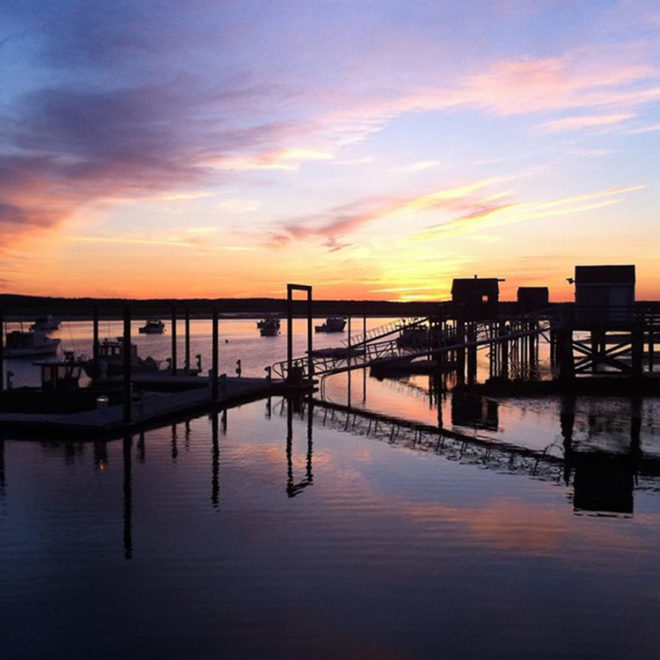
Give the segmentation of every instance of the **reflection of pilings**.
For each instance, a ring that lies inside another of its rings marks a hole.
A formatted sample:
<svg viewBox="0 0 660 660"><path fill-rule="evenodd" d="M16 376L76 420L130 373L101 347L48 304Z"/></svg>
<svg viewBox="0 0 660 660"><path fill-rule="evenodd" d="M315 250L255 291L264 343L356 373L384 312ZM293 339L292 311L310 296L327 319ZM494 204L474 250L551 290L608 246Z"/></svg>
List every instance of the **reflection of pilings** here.
<svg viewBox="0 0 660 660"><path fill-rule="evenodd" d="M217 508L219 504L219 448L218 429L219 425L218 420L218 411L211 412L212 442L212 477L211 500L213 508Z"/></svg>
<svg viewBox="0 0 660 660"><path fill-rule="evenodd" d="M5 493L6 480L5 469L5 458L4 454L5 450L4 443L4 439L0 437L0 495L4 495Z"/></svg>
<svg viewBox="0 0 660 660"><path fill-rule="evenodd" d="M146 455L145 436L144 431L139 434L137 445L138 451L138 457L141 463L145 462Z"/></svg>
<svg viewBox="0 0 660 660"><path fill-rule="evenodd" d="M323 409L323 413L314 413L314 422L336 429L421 451L436 453L450 460L464 463L475 464L498 471L510 473L523 473L540 479L557 482L561 478L563 462L561 457L545 451L539 451L463 435L447 430L441 430L431 426L394 418L370 412L355 410L349 410L339 405L315 400L316 408Z"/></svg>
<svg viewBox="0 0 660 660"><path fill-rule="evenodd" d="M310 402L307 407L308 411L307 436L306 470L305 477L302 481L295 484L293 474L293 420L294 404L301 403L300 412L304 415L304 408L302 402L297 402L292 398L286 398L287 419L286 457L287 461L287 481L286 490L288 497L294 497L299 494L302 490L313 483L312 463L313 447L312 437L313 409L313 403Z"/></svg>
<svg viewBox="0 0 660 660"><path fill-rule="evenodd" d="M567 485L570 480L570 469L573 449L572 445L573 435L573 431L575 416L575 396L568 394L561 397L560 410L560 427L563 440L564 454L566 460L564 466L564 480Z"/></svg>
<svg viewBox="0 0 660 660"><path fill-rule="evenodd" d="M108 463L107 446L107 441L103 440L94 440L94 465L101 470L105 469Z"/></svg>
<svg viewBox="0 0 660 660"><path fill-rule="evenodd" d="M176 460L178 456L178 451L177 440L178 440L176 423L171 424L171 456L173 461L177 461Z"/></svg>
<svg viewBox="0 0 660 660"><path fill-rule="evenodd" d="M123 532L124 556L127 560L132 558L132 470L131 457L132 437L129 435L125 435L123 441Z"/></svg>

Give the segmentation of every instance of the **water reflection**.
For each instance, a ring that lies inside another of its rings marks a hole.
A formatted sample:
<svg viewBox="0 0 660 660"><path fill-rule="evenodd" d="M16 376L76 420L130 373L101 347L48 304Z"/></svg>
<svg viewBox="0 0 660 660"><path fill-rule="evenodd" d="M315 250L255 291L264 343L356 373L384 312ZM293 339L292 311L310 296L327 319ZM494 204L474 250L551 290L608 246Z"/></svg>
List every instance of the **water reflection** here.
<svg viewBox="0 0 660 660"><path fill-rule="evenodd" d="M606 448L595 451L574 442L575 396L562 398L559 422L562 445L551 445L539 451L481 436L465 436L450 430L391 417L386 415L326 402L316 402L324 410L322 415L309 414L317 424L421 451L437 453L450 460L511 474L525 474L532 478L573 485L573 506L576 514L593 513L600 515L632 514L634 509L633 491L638 485L637 475L642 471L648 476L660 476L660 468L656 460L643 454L640 443L641 401L637 396L630 399L629 443L623 452L613 453ZM498 430L498 402L473 394L456 396L452 397L452 424L464 427L491 430ZM588 416L588 432L596 438L600 433L597 416Z"/></svg>
<svg viewBox="0 0 660 660"><path fill-rule="evenodd" d="M498 406L498 402L488 398L468 393L462 393L454 392L451 399L452 424L456 426L462 426L470 428L497 431L499 427Z"/></svg>
<svg viewBox="0 0 660 660"><path fill-rule="evenodd" d="M212 506L217 509L219 506L219 490L220 486L219 473L219 461L220 457L219 438L219 425L218 412L214 410L211 414L211 438L212 442L211 463L211 498ZM226 433L226 421L225 422L223 433ZM226 410L222 412L226 420Z"/></svg>
<svg viewBox="0 0 660 660"><path fill-rule="evenodd" d="M310 396L304 404L302 399L295 397L288 397L286 400L287 422L286 454L287 462L287 482L286 489L287 495L291 498L299 494L307 487L313 484L312 462L313 444L312 436L314 403ZM293 436L293 413L297 412L303 415L306 406L307 410L307 447L305 477L301 480L295 483L293 473L293 452L292 448Z"/></svg>
<svg viewBox="0 0 660 660"><path fill-rule="evenodd" d="M5 441L3 437L0 437L0 495L3 496L5 495L5 488L6 484L5 477Z"/></svg>
<svg viewBox="0 0 660 660"><path fill-rule="evenodd" d="M131 559L133 554L132 531L132 494L132 459L131 455L132 443L132 436L128 435L123 438L122 454L123 458L123 534L124 556L127 559Z"/></svg>

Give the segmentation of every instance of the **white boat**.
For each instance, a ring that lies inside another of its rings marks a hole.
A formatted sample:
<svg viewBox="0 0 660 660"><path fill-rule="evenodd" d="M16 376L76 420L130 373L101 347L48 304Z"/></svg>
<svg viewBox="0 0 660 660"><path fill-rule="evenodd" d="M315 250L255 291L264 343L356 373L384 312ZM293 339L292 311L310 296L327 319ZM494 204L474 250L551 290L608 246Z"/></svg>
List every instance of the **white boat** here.
<svg viewBox="0 0 660 660"><path fill-rule="evenodd" d="M8 359L46 355L51 355L56 353L61 340L47 337L42 331L36 330L22 331L24 330L15 330L7 333L3 353L4 357Z"/></svg>
<svg viewBox="0 0 660 660"><path fill-rule="evenodd" d="M37 317L34 323L30 327L31 330L44 332L48 332L53 331L59 329L60 324L60 320L50 314L42 315Z"/></svg>
<svg viewBox="0 0 660 660"><path fill-rule="evenodd" d="M315 326L315 332L343 332L346 324L346 319L342 317L328 317L324 324Z"/></svg>
<svg viewBox="0 0 660 660"><path fill-rule="evenodd" d="M138 329L139 333L144 334L163 334L165 331L165 323L158 319L153 318L147 320L144 325Z"/></svg>

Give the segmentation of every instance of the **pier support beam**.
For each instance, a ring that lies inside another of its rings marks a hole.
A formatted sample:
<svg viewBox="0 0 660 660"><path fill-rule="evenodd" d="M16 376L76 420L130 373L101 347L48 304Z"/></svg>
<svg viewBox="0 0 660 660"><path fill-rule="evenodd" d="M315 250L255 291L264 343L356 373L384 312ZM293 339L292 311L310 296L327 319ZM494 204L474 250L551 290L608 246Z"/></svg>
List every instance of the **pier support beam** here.
<svg viewBox="0 0 660 660"><path fill-rule="evenodd" d="M188 372L190 369L190 315L188 306L185 309L185 370Z"/></svg>
<svg viewBox="0 0 660 660"><path fill-rule="evenodd" d="M455 351L455 356L457 379L458 384L461 385L465 383L465 364L466 360L464 344L466 339L465 322L459 319L456 323L457 341L458 347Z"/></svg>
<svg viewBox="0 0 660 660"><path fill-rule="evenodd" d="M171 314L171 339L172 343L171 360L171 367L172 375L176 377L177 363L177 346L176 344L177 340L176 329L177 319L176 308L173 306Z"/></svg>
<svg viewBox="0 0 660 660"><path fill-rule="evenodd" d="M575 377L575 369L573 356L572 327L568 326L564 326L556 333L557 343L557 353L559 369L559 380L566 383L572 382Z"/></svg>
<svg viewBox="0 0 660 660"><path fill-rule="evenodd" d="M211 392L213 401L218 401L218 320L218 311L217 307L213 307L212 314L212 365L210 377L211 377Z"/></svg>
<svg viewBox="0 0 660 660"><path fill-rule="evenodd" d="M123 322L123 420L124 424L128 424L132 423L131 366L132 349L131 342L131 315L130 306L124 307Z"/></svg>
<svg viewBox="0 0 660 660"><path fill-rule="evenodd" d="M287 286L287 380L291 381L293 377L293 306L293 293L295 290L306 292L307 296L307 345L308 367L307 373L308 378L312 378L314 373L312 352L313 348L312 333L312 287L308 285L304 285L288 283Z"/></svg>
<svg viewBox="0 0 660 660"><path fill-rule="evenodd" d="M4 311L0 306L0 391L4 391L4 344L5 340L4 323Z"/></svg>
<svg viewBox="0 0 660 660"><path fill-rule="evenodd" d="M467 329L467 340L468 344L467 349L467 381L468 385L475 385L477 374L477 347L475 343L477 338L476 335L476 328L474 323L469 323Z"/></svg>
<svg viewBox="0 0 660 660"><path fill-rule="evenodd" d="M4 391L4 344L5 340L4 325L4 312L2 308L0 308L0 391Z"/></svg>
<svg viewBox="0 0 660 660"><path fill-rule="evenodd" d="M95 374L100 374L99 363L99 309L98 305L94 305L93 310L93 346L92 350L93 368Z"/></svg>
<svg viewBox="0 0 660 660"><path fill-rule="evenodd" d="M643 343L644 339L643 334L643 327L641 321L638 320L633 323L631 334L632 348L631 358L632 356L632 372L634 378L641 378L642 374L643 348Z"/></svg>

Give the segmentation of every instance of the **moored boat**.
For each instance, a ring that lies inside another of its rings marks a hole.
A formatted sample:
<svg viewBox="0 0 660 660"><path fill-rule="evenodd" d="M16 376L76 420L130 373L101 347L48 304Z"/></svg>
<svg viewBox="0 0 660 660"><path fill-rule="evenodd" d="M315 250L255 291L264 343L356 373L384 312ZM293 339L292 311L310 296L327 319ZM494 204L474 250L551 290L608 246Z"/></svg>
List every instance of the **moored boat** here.
<svg viewBox="0 0 660 660"><path fill-rule="evenodd" d="M6 334L3 356L8 359L48 355L56 354L61 340L47 337L42 331L36 330L13 330Z"/></svg>
<svg viewBox="0 0 660 660"><path fill-rule="evenodd" d="M163 334L165 331L165 323L159 319L154 318L150 319L147 319L144 326L140 327L138 330L140 334Z"/></svg>
<svg viewBox="0 0 660 660"><path fill-rule="evenodd" d="M346 324L346 319L342 317L339 316L335 317L328 317L324 324L315 326L315 332L343 332Z"/></svg>
<svg viewBox="0 0 660 660"><path fill-rule="evenodd" d="M90 378L115 376L123 373L124 365L124 342L122 337L112 340L107 338L98 344L98 361L96 365L93 359L87 359L81 360L84 370ZM138 373L153 372L159 370L159 363L152 357L142 358L137 355L137 348L136 344L130 344L130 356L131 372Z"/></svg>
<svg viewBox="0 0 660 660"><path fill-rule="evenodd" d="M257 326L260 332L261 336L276 336L280 334L280 319L277 317L266 317L258 322Z"/></svg>
<svg viewBox="0 0 660 660"><path fill-rule="evenodd" d="M60 323L59 319L50 314L45 315L41 315L36 318L34 323L30 327L31 330L45 332L50 332L59 329Z"/></svg>

